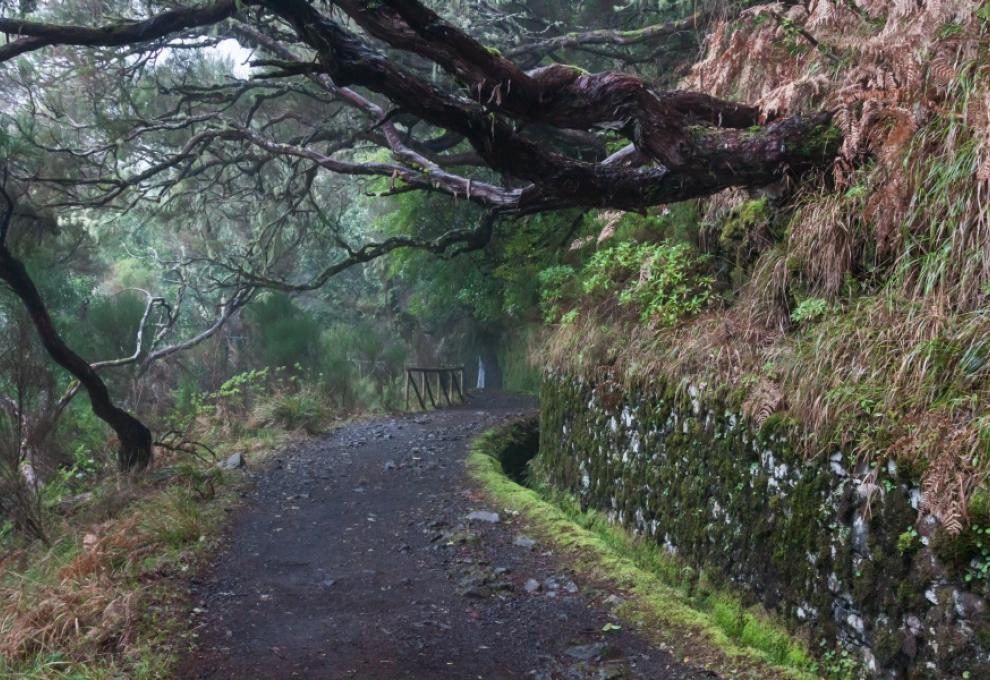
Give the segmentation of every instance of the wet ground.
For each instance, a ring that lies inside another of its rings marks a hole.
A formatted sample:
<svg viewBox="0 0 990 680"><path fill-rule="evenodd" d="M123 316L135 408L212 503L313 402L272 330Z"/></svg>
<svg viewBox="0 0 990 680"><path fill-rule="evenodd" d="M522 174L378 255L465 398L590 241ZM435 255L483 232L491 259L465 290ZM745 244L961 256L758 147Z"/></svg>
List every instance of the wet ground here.
<svg viewBox="0 0 990 680"><path fill-rule="evenodd" d="M528 535L524 521L489 503L468 477L464 463L470 439L499 422L531 412L534 404L522 398L491 395L474 398L467 407L356 423L286 451L263 469L248 469L257 480L233 522L226 547L196 586L193 616L198 642L176 676L182 678L432 679L527 678L568 680L630 678L657 680L714 677L680 665L667 653L618 623L602 603L621 596L575 576L560 556Z"/></svg>

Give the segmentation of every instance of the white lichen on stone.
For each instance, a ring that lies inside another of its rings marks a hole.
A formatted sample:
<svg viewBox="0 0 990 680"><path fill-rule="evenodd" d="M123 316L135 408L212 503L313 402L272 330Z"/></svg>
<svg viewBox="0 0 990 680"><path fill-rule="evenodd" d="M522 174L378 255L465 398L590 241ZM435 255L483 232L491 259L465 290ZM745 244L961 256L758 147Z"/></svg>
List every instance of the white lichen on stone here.
<svg viewBox="0 0 990 680"><path fill-rule="evenodd" d="M920 488L912 488L910 491L910 503L912 508L916 510L920 507L923 499L923 493Z"/></svg>
<svg viewBox="0 0 990 680"><path fill-rule="evenodd" d="M663 544L664 549L671 555L677 555L677 550L676 545L673 543L669 534L665 534Z"/></svg>
<svg viewBox="0 0 990 680"><path fill-rule="evenodd" d="M634 420L632 413L628 406L624 406L620 416L622 422L625 427L628 428L632 427Z"/></svg>
<svg viewBox="0 0 990 680"><path fill-rule="evenodd" d="M590 475L589 475L585 461L582 461L579 466L579 470L581 477L581 484L582 490L586 490L590 489L591 483Z"/></svg>
<svg viewBox="0 0 990 680"><path fill-rule="evenodd" d="M630 436L629 448L633 454L637 454L640 452L641 446L640 436L639 433L634 431Z"/></svg>
<svg viewBox="0 0 990 680"><path fill-rule="evenodd" d="M849 613L846 618L846 624L856 632L861 638L865 632L865 626L862 617L855 613Z"/></svg>
<svg viewBox="0 0 990 680"><path fill-rule="evenodd" d="M692 413L696 416L700 414L701 406L699 398L699 390L694 384L690 384L687 389L691 402Z"/></svg>

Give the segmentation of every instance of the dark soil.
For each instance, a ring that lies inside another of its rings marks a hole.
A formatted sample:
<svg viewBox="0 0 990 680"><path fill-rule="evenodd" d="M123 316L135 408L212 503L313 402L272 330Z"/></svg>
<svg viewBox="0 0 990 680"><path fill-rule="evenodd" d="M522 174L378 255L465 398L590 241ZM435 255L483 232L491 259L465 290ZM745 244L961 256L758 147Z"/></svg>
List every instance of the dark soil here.
<svg viewBox="0 0 990 680"><path fill-rule="evenodd" d="M463 463L471 438L499 422L533 409L532 403L517 397L476 396L467 408L356 423L287 451L264 470L251 471L258 479L232 524L228 544L196 589L193 616L198 642L177 673L179 678L266 678L375 679L410 678L669 679L709 677L706 673L684 667L641 636L620 626L602 602L613 595L598 584L582 582L546 544L529 546L525 523L487 502L468 477ZM468 520L470 512L498 512L498 521L487 515Z"/></svg>

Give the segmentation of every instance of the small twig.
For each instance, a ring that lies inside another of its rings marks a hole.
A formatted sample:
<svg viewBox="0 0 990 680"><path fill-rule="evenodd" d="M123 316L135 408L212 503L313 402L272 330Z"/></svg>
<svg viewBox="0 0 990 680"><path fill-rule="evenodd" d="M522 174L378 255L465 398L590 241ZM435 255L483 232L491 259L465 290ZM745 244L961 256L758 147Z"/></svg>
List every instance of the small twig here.
<svg viewBox="0 0 990 680"><path fill-rule="evenodd" d="M157 441L154 444L154 446L173 452L191 455L205 463L211 462L198 453L199 449L207 451L211 459L215 462L218 457L215 450L208 445L200 441L186 438L185 434L179 431L174 430L166 433Z"/></svg>
<svg viewBox="0 0 990 680"><path fill-rule="evenodd" d="M804 28L798 25L792 20L774 11L770 11L769 15L773 17L779 26L787 30L793 31L803 38L824 56L834 63L839 63L840 59L832 47L820 41Z"/></svg>

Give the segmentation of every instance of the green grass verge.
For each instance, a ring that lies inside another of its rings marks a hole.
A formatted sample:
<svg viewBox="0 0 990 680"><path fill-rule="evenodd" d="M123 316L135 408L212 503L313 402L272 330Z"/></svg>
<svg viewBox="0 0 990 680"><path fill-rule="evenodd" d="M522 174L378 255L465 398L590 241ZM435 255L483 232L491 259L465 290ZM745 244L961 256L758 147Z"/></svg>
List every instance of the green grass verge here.
<svg viewBox="0 0 990 680"><path fill-rule="evenodd" d="M738 597L709 583L704 574L680 564L654 543L642 540L607 522L599 512L582 512L574 499L542 493L515 483L504 474L497 454L504 434L495 428L475 440L467 462L470 472L497 502L521 514L542 537L567 554L572 568L591 579L613 584L627 594L615 613L656 637L690 663L709 668L728 678L820 678L823 671L803 644L791 637L781 625L757 608L745 608Z"/></svg>

